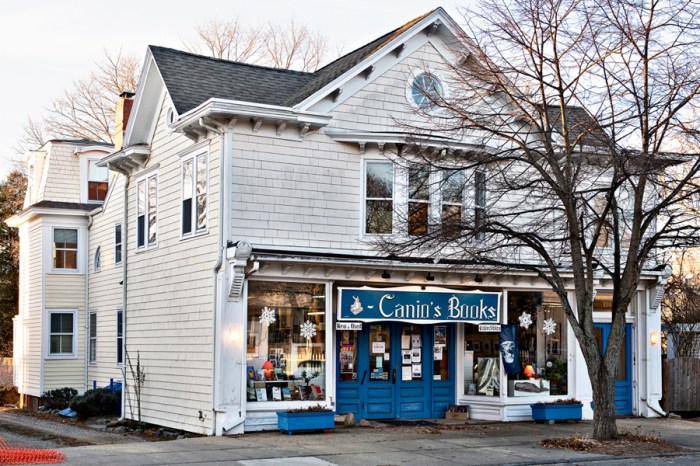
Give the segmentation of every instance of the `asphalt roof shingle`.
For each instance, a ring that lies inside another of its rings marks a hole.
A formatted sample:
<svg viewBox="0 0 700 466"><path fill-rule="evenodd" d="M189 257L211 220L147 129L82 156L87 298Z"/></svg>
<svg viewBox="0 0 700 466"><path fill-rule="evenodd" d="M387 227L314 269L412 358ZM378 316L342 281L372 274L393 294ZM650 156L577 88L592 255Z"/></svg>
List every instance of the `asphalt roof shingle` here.
<svg viewBox="0 0 700 466"><path fill-rule="evenodd" d="M290 107L304 100L381 48L397 36L431 13L431 11L347 54L313 73L265 67L203 56L159 46L149 46L178 114L182 114L195 108L211 98L216 98Z"/></svg>

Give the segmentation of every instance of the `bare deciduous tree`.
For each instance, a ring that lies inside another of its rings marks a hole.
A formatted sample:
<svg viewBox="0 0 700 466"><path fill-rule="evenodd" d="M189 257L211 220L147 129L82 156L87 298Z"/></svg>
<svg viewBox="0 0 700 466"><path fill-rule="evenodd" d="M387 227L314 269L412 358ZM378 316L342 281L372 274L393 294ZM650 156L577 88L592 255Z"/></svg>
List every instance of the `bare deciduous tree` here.
<svg viewBox="0 0 700 466"><path fill-rule="evenodd" d="M688 257L685 251L681 251L679 259L673 275L666 286L662 310L662 318L666 327L667 355L670 349L674 358L681 357L700 357L700 280L698 276L698 265L695 257Z"/></svg>
<svg viewBox="0 0 700 466"><path fill-rule="evenodd" d="M545 0L482 0L479 6L466 11L468 53L458 50L458 64L445 64L449 95L428 82L421 93L430 100L410 121L401 121L418 140L435 133L469 144L430 152L419 143L405 145L396 156L411 169L417 163L443 175L431 188L444 207L429 214L410 203L393 214L404 216L409 230L385 238L380 245L396 255L419 254L448 258L508 270L524 270L545 280L557 294L586 362L595 404L593 436L598 440L616 437L614 389L625 325L625 314L634 297L643 271L655 266L657 248L696 243L697 229L691 212L680 205L699 193L695 179L700 167L698 157L669 154L675 142L691 140L697 146L697 122L691 118L699 102L700 74L698 70L698 5L693 1ZM600 280L612 285L612 325L603 355L593 326L593 300ZM440 196L447 191L458 200L459 210ZM409 175L409 195L414 192ZM463 189L453 189L458 179ZM573 283L574 299L568 296Z"/></svg>
<svg viewBox="0 0 700 466"><path fill-rule="evenodd" d="M302 71L314 71L319 68L324 59L327 47L327 40L320 33L311 31L308 26L299 24L292 19L286 28L268 22L266 34L264 38L265 51L263 61L273 67L287 69L294 69Z"/></svg>
<svg viewBox="0 0 700 466"><path fill-rule="evenodd" d="M185 47L191 52L211 55L218 58L286 69L293 69L301 71L315 71L323 63L327 50L327 39L319 33L311 30L307 25L297 23L293 18L286 26L269 22L264 26L243 26L238 15L229 21L215 20L195 28L197 38L193 41L185 42Z"/></svg>
<svg viewBox="0 0 700 466"><path fill-rule="evenodd" d="M95 141L112 143L114 114L119 94L127 90L133 91L137 87L140 63L136 57L125 56L120 52L115 55L106 52L103 60L96 64L97 68L88 78L75 81L70 89L66 90L62 96L54 100L48 110L48 115L40 121L29 118L23 129L23 136L14 148L20 153L39 147L49 139L85 139Z"/></svg>
<svg viewBox="0 0 700 466"><path fill-rule="evenodd" d="M194 42L185 43L185 48L194 53L207 54L219 59L252 63L256 63L260 58L260 54L263 44L262 40L263 32L258 28L247 28L242 26L238 17L234 16L230 21L213 20L203 25L195 26L197 38Z"/></svg>

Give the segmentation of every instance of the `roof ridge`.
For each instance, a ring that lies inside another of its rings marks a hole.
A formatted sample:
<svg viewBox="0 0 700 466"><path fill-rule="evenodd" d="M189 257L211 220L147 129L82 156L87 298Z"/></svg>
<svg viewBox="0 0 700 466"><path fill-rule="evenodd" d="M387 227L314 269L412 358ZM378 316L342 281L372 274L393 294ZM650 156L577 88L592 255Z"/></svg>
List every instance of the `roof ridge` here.
<svg viewBox="0 0 700 466"><path fill-rule="evenodd" d="M309 76L315 74L312 72L308 72L296 70L281 68L252 64L250 63L232 60L228 60L181 50L169 47L154 45L151 44L147 47L150 48L172 52L182 55L186 55L197 58L229 64L234 64L257 69L267 70L300 75Z"/></svg>
<svg viewBox="0 0 700 466"><path fill-rule="evenodd" d="M393 35L400 30L404 29L407 25L411 25L416 23L421 19L428 16L439 8L434 8L436 9L431 10L426 13L421 15L406 22L392 30L380 36L373 40L369 41L358 47L352 51L345 54L341 56L329 63L323 67L315 71L316 74L322 71L326 68L343 59L348 56L353 54L373 43L380 41L382 39L387 38ZM379 46L375 51L378 50Z"/></svg>

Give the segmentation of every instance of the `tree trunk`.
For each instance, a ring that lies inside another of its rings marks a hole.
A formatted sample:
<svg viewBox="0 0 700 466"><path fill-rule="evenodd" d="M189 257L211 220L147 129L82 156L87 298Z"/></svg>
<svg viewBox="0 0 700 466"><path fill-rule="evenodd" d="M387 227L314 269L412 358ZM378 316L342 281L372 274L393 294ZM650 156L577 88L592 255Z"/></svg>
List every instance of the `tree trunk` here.
<svg viewBox="0 0 700 466"><path fill-rule="evenodd" d="M592 379L592 384L594 405L593 438L597 440L609 440L617 437L617 429L615 417L615 384L616 374L610 374L602 367L596 379Z"/></svg>

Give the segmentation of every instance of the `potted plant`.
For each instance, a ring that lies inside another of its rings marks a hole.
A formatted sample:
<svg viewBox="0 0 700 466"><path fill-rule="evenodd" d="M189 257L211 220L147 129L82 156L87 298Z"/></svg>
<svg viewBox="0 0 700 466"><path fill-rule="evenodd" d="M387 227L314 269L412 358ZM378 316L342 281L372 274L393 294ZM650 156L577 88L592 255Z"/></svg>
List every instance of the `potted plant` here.
<svg viewBox="0 0 700 466"><path fill-rule="evenodd" d="M582 419L582 404L579 400L573 399L566 399L549 402L543 402L531 404L532 416L533 420L538 421L543 421L552 424L557 420L571 420L578 421Z"/></svg>
<svg viewBox="0 0 700 466"><path fill-rule="evenodd" d="M280 431L286 432L290 435L296 431L333 429L335 425L334 420L334 413L331 409L318 405L303 408L277 412L278 420L278 427Z"/></svg>

